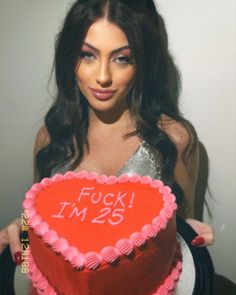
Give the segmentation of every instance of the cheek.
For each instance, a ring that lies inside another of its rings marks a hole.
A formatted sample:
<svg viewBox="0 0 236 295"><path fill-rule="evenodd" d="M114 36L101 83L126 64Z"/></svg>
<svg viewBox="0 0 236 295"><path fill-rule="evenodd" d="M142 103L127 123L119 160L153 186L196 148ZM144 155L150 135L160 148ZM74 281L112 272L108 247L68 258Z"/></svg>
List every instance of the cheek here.
<svg viewBox="0 0 236 295"><path fill-rule="evenodd" d="M87 84L92 77L92 73L90 69L87 67L85 67L81 65L80 66L76 73L76 77L79 84Z"/></svg>
<svg viewBox="0 0 236 295"><path fill-rule="evenodd" d="M129 87L133 84L135 73L134 69L129 69L131 70L127 70L124 74L124 71L119 77L119 82L118 82L120 86L121 87L126 89L127 88L131 88Z"/></svg>
<svg viewBox="0 0 236 295"><path fill-rule="evenodd" d="M89 84L89 77L88 79L89 75L85 72L87 71L80 70L78 71L77 72L77 76L76 74L77 82L78 87L85 97L87 96L87 88Z"/></svg>

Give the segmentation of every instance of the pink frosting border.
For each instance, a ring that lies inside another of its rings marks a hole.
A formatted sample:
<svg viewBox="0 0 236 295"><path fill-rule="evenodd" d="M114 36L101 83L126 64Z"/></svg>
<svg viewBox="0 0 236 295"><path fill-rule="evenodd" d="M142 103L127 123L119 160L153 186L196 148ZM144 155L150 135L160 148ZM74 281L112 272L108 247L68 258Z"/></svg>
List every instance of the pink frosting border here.
<svg viewBox="0 0 236 295"><path fill-rule="evenodd" d="M127 174L123 174L119 177L113 176L99 175L95 172L89 173L85 171L81 171L77 173L67 172L65 175L57 174L51 178L45 178L39 183L35 183L26 194L23 204L25 211L29 218L29 226L43 239L46 244L50 245L55 252L60 254L76 268L79 269L85 267L89 269L95 269L104 261L108 263L112 263L122 255L129 255L134 249L134 247L139 247L146 243L148 239L155 237L160 231L166 228L168 222L172 217L174 212L177 208L175 201L175 196L171 193L171 189L163 184L161 180L152 180L152 178L148 176L143 176L136 175L130 176ZM108 246L103 248L100 253L94 252L82 253L68 243L63 237L59 237L55 231L49 227L48 223L42 220L35 207L35 200L37 197L38 192L51 185L54 183L73 178L95 180L99 183L109 184L113 184L117 182L123 183L128 182L138 182L149 185L163 194L164 205L159 216L153 218L152 223L143 226L140 232L135 232L130 235L129 238L118 240L115 246Z"/></svg>
<svg viewBox="0 0 236 295"><path fill-rule="evenodd" d="M29 252L29 272L28 274L31 280L34 287L35 288L36 288L39 295L57 295L56 291L55 290L49 283L47 279L43 276L42 272L38 269L33 259L31 252ZM182 271L182 261L178 259L178 252L179 250L177 248L175 259L176 263L175 265L172 269L170 273L165 279L164 281L152 295L170 295L174 294L175 289L181 273Z"/></svg>

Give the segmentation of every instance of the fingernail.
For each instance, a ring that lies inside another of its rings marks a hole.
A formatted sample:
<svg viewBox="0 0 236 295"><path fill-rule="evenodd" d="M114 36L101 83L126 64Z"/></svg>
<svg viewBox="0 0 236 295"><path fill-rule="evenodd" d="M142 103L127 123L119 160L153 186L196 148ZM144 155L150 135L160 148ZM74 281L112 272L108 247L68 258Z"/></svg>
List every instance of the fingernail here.
<svg viewBox="0 0 236 295"><path fill-rule="evenodd" d="M200 236L198 236L194 238L191 243L193 246L202 246L205 242L204 238Z"/></svg>
<svg viewBox="0 0 236 295"><path fill-rule="evenodd" d="M19 251L15 253L14 256L14 260L16 264L16 265L20 265L22 262L22 258L21 251Z"/></svg>

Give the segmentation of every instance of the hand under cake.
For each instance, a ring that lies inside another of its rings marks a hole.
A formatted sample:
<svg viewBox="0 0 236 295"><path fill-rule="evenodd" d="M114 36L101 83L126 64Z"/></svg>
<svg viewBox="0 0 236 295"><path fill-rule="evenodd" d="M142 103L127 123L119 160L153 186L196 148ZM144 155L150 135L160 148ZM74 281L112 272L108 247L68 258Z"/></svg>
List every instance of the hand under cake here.
<svg viewBox="0 0 236 295"><path fill-rule="evenodd" d="M119 177L103 175L99 176L95 173L88 173L83 171L78 173L68 172L64 175L58 174L51 178L45 178L39 183L34 184L26 194L23 206L29 218L29 228L30 250L29 258L32 287L31 294L103 295L165 295L173 293L181 271L181 254L176 238L175 212L176 208L175 199L170 189L159 180L153 180L147 176L141 177L137 175L133 176L123 175Z"/></svg>

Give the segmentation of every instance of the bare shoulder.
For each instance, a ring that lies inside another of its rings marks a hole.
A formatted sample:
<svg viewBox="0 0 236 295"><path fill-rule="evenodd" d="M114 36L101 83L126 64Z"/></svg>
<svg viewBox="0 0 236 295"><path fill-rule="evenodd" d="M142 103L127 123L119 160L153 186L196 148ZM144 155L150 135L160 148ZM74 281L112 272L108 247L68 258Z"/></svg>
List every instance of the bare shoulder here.
<svg viewBox="0 0 236 295"><path fill-rule="evenodd" d="M182 153L190 143L192 139L192 135L190 130L189 130L181 123L171 118L166 115L162 115L158 124L159 128L160 128L168 135L175 145L179 153Z"/></svg>
<svg viewBox="0 0 236 295"><path fill-rule="evenodd" d="M36 154L44 147L49 144L50 140L50 138L47 130L45 125L43 125L39 130L36 136L34 150L34 154Z"/></svg>

